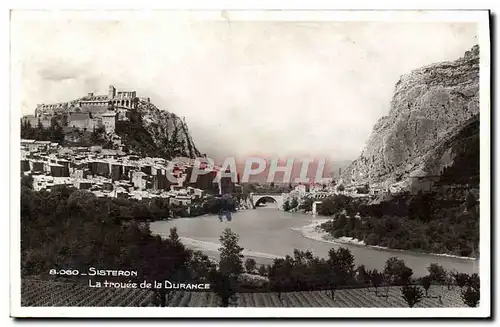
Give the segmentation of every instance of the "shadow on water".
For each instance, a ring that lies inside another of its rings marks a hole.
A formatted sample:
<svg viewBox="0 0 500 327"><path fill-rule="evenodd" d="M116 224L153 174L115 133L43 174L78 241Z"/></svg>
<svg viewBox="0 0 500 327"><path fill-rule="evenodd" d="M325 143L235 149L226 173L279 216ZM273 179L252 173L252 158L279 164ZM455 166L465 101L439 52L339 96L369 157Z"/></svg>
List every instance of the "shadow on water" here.
<svg viewBox="0 0 500 327"><path fill-rule="evenodd" d="M274 203L270 203L260 204L256 206L256 209L279 209L278 206L278 205L275 201Z"/></svg>

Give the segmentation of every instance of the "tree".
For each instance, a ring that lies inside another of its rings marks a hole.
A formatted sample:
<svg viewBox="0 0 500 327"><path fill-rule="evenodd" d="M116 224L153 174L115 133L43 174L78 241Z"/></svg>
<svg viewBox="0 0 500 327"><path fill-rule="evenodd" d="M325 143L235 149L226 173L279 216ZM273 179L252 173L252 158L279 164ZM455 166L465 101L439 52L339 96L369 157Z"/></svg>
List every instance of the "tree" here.
<svg viewBox="0 0 500 327"><path fill-rule="evenodd" d="M288 199L284 202L283 206L283 210L287 212L290 210L290 203Z"/></svg>
<svg viewBox="0 0 500 327"><path fill-rule="evenodd" d="M35 129L31 126L31 124L27 119L25 122L21 121L21 138L24 139L36 139L36 133Z"/></svg>
<svg viewBox="0 0 500 327"><path fill-rule="evenodd" d="M21 187L26 187L30 189L33 189L33 177L31 175L25 176L27 175L23 175L21 178Z"/></svg>
<svg viewBox="0 0 500 327"><path fill-rule="evenodd" d="M331 270L335 276L335 280L341 285L345 285L349 283L353 279L354 275L354 258L349 249L343 247L339 247L335 252L335 249L330 249L328 254L328 258L327 262L330 266Z"/></svg>
<svg viewBox="0 0 500 327"><path fill-rule="evenodd" d="M426 276L424 276L421 281L422 281L422 286L424 287L425 291L425 296L428 297L428 292L432 282L432 278L428 275Z"/></svg>
<svg viewBox="0 0 500 327"><path fill-rule="evenodd" d="M480 285L480 281L479 276L477 273L473 273L475 274L470 275L467 280L467 285L468 285L473 289L479 291Z"/></svg>
<svg viewBox="0 0 500 327"><path fill-rule="evenodd" d="M477 203L476 197L471 193L468 193L466 200L466 207L469 211L473 208L474 208Z"/></svg>
<svg viewBox="0 0 500 327"><path fill-rule="evenodd" d="M107 142L106 138L106 134L105 127L101 125L93 130L90 136L90 140L91 144L96 145L103 145Z"/></svg>
<svg viewBox="0 0 500 327"><path fill-rule="evenodd" d="M341 184L337 186L337 191L339 192L343 192L345 190L345 186L342 184Z"/></svg>
<svg viewBox="0 0 500 327"><path fill-rule="evenodd" d="M93 193L82 190L77 190L72 193L69 197L67 201L68 208L74 212L71 213L75 213L75 211L85 213L92 213L95 211L97 198ZM89 219L92 218L87 215L84 215Z"/></svg>
<svg viewBox="0 0 500 327"><path fill-rule="evenodd" d="M444 282L446 277L446 272L442 266L437 264L438 263L433 263L428 267L429 275L433 281L440 284Z"/></svg>
<svg viewBox="0 0 500 327"><path fill-rule="evenodd" d="M408 284L413 273L412 269L406 266L403 260L401 260L395 257L390 257L386 262L384 272L388 277L388 282L390 283L392 282L396 284Z"/></svg>
<svg viewBox="0 0 500 327"><path fill-rule="evenodd" d="M405 300L410 308L412 308L418 303L422 300L423 294L423 293L419 286L415 285L411 286L412 285L405 285L401 288L402 296Z"/></svg>
<svg viewBox="0 0 500 327"><path fill-rule="evenodd" d="M242 255L243 248L238 245L238 235L234 233L229 228L225 228L220 238L221 246L219 249L220 255L219 268L212 267L209 272L209 279L212 284L214 290L220 301L220 305L223 307L228 307L232 302L236 301L236 293L239 285L238 282L239 275L243 272Z"/></svg>
<svg viewBox="0 0 500 327"><path fill-rule="evenodd" d="M269 270L267 270L265 265L261 265L258 269L258 271L259 275L263 276L267 276L267 271Z"/></svg>
<svg viewBox="0 0 500 327"><path fill-rule="evenodd" d="M461 291L461 297L463 301L467 306L471 307L475 307L479 304L480 298L480 292L470 286L469 285L466 289Z"/></svg>
<svg viewBox="0 0 500 327"><path fill-rule="evenodd" d="M463 288L467 283L469 278L468 274L464 273L456 273L454 276L455 281L458 287Z"/></svg>
<svg viewBox="0 0 500 327"><path fill-rule="evenodd" d="M282 292L286 291L290 288L292 271L293 267L293 261L291 257L287 255L284 259L282 258L274 259L273 265L268 268L268 276L271 290L278 293L278 297L281 302L282 300Z"/></svg>
<svg viewBox="0 0 500 327"><path fill-rule="evenodd" d="M330 291L330 295L332 300L335 300L335 293L338 286L341 282L340 281L339 275L337 275L335 269L329 268L326 274L327 286Z"/></svg>
<svg viewBox="0 0 500 327"><path fill-rule="evenodd" d="M245 262L245 270L249 273L253 273L255 271L256 265L256 261L252 258L247 258Z"/></svg>
<svg viewBox="0 0 500 327"><path fill-rule="evenodd" d="M302 199L304 200L300 203L298 208L306 211L307 212L312 210L312 206L314 201L312 198L308 197L304 199Z"/></svg>
<svg viewBox="0 0 500 327"><path fill-rule="evenodd" d="M220 256L219 269L222 273L234 275L239 276L243 271L242 254L243 248L237 244L239 239L237 234L233 233L230 228L225 228L220 238L221 245L223 245L219 248Z"/></svg>
<svg viewBox="0 0 500 327"><path fill-rule="evenodd" d="M411 276L413 275L413 270L410 268L405 266L401 272L399 276L399 283L404 284L410 284L412 280Z"/></svg>
<svg viewBox="0 0 500 327"><path fill-rule="evenodd" d="M145 253L148 253L149 259L144 268L146 271L145 279L152 280L168 280L172 282L182 282L190 279L193 274L190 270L192 257L192 251L186 249L181 242L176 227L170 229L169 237L164 240L158 236L154 237L154 242L148 245ZM156 296L160 298L160 306L165 307L172 293L172 290L161 288L155 290Z"/></svg>
<svg viewBox="0 0 500 327"><path fill-rule="evenodd" d="M47 140L47 133L43 126L43 125L39 119L37 127L35 131L35 140Z"/></svg>
<svg viewBox="0 0 500 327"><path fill-rule="evenodd" d="M228 307L231 303L236 301L237 280L237 276L232 274L228 274L214 268L210 271L209 276L209 280L211 281L213 290L219 299L221 307Z"/></svg>
<svg viewBox="0 0 500 327"><path fill-rule="evenodd" d="M64 142L64 137L65 139L63 127L61 126L59 122L56 118L52 118L51 120L51 124L48 130L49 138L50 142L55 142L61 144Z"/></svg>
<svg viewBox="0 0 500 327"><path fill-rule="evenodd" d="M298 201L294 196L290 202L290 206L289 204L290 209L296 208L298 205Z"/></svg>
<svg viewBox="0 0 500 327"><path fill-rule="evenodd" d="M377 271L377 269L375 269L370 273L371 281L372 284L375 288L375 292L377 296L378 294L378 288L383 282L384 278L383 274Z"/></svg>
<svg viewBox="0 0 500 327"><path fill-rule="evenodd" d="M189 264L192 274L191 278L194 280L207 280L209 277L210 271L216 267L210 260L208 256L204 254L200 251L193 251L192 257Z"/></svg>
<svg viewBox="0 0 500 327"><path fill-rule="evenodd" d="M454 276L452 272L450 271L446 271L445 277L445 281L448 290L451 290L453 283L454 278L452 277Z"/></svg>
<svg viewBox="0 0 500 327"><path fill-rule="evenodd" d="M364 265L360 265L356 270L357 274L357 279L358 283L369 286L370 281L370 277Z"/></svg>

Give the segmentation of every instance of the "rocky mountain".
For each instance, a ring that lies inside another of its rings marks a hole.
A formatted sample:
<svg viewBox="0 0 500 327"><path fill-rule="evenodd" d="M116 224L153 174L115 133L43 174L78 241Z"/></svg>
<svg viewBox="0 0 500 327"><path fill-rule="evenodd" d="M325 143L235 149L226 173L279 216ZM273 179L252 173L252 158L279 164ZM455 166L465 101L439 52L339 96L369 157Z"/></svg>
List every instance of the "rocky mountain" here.
<svg viewBox="0 0 500 327"><path fill-rule="evenodd" d="M132 151L148 156L155 156L168 158L179 157L186 157L193 158L201 155L196 147L188 130L187 124L179 117L173 113L163 110L158 109L154 104L144 101L140 101L136 109L130 110L129 115L129 121L121 121L117 122L115 132L120 137L123 144Z"/></svg>
<svg viewBox="0 0 500 327"><path fill-rule="evenodd" d="M347 184L369 183L370 185L388 188L392 185L397 185L403 189L411 189L423 179L441 175L446 167L452 166L455 160L462 157L465 148L460 145L459 137L464 129L471 131L471 124L478 124L479 108L479 47L476 45L457 61L437 63L417 69L401 77L396 84L388 115L378 120L360 156L348 166L342 175L342 183ZM474 138L474 132L467 137Z"/></svg>

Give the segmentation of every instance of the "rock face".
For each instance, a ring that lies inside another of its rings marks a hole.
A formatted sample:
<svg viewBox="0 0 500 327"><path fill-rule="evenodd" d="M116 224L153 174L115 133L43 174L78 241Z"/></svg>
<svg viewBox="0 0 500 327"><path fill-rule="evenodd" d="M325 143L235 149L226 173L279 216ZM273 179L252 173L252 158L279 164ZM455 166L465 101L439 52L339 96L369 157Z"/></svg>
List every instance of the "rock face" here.
<svg viewBox="0 0 500 327"><path fill-rule="evenodd" d="M476 45L457 61L433 64L413 71L401 77L396 84L389 115L381 118L376 124L360 156L348 166L342 175L342 182L346 184L368 183L385 189L394 184L401 184L403 189L410 187L418 177L439 175L444 167L451 165L456 154L437 145L448 144L444 141L468 123L471 118L479 114L479 47Z"/></svg>
<svg viewBox="0 0 500 327"><path fill-rule="evenodd" d="M140 101L136 109L129 111L129 121L118 122L115 131L125 145L131 150L146 156L150 156L163 157L169 159L176 157L187 157L192 158L199 157L200 153L196 147L189 133L187 124L176 115L167 111L158 109L154 104L144 101Z"/></svg>
<svg viewBox="0 0 500 327"><path fill-rule="evenodd" d="M142 116L143 127L149 132L155 144L159 146L167 146L172 153L192 158L200 156L200 153L196 147L188 130L187 124L176 115L167 111L159 110L154 104L147 102L139 102L138 110Z"/></svg>

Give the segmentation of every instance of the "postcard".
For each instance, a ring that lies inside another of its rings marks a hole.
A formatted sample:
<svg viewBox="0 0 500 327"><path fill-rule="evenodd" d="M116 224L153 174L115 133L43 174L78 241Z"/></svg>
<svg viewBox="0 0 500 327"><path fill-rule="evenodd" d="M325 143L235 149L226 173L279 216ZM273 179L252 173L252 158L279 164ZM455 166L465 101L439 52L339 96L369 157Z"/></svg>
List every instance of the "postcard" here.
<svg viewBox="0 0 500 327"><path fill-rule="evenodd" d="M12 10L11 15L11 186L11 317L490 317L490 306L490 40L488 11L380 11L124 10Z"/></svg>

